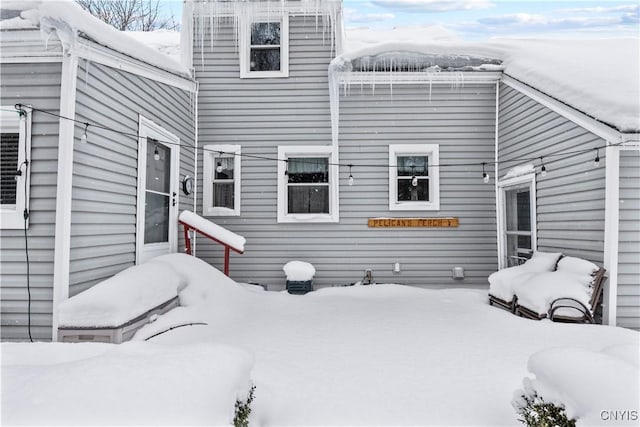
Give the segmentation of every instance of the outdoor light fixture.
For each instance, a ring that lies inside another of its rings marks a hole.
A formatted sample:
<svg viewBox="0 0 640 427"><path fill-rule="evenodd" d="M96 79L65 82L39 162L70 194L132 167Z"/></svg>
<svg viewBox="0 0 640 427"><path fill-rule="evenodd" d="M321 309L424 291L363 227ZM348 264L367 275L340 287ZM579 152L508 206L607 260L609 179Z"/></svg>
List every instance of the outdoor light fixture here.
<svg viewBox="0 0 640 427"><path fill-rule="evenodd" d="M485 184L489 183L490 178L489 174L485 171L485 167L486 163L484 161L482 164L483 172L483 176L482 174L483 180L483 181Z"/></svg>
<svg viewBox="0 0 640 427"><path fill-rule="evenodd" d="M85 123L85 128L83 133L80 139L80 142L83 143L87 143L87 131L89 124L90 123Z"/></svg>
<svg viewBox="0 0 640 427"><path fill-rule="evenodd" d="M415 175L415 166L412 166L412 177L411 184L413 187L417 187L418 185L418 179Z"/></svg>
<svg viewBox="0 0 640 427"><path fill-rule="evenodd" d="M352 186L354 182L354 178L352 174L352 166L354 165L349 165L349 170L348 185L351 186Z"/></svg>
<svg viewBox="0 0 640 427"><path fill-rule="evenodd" d="M154 145L154 156L153 154L154 160L159 161L160 159L160 155L158 150L157 145Z"/></svg>
<svg viewBox="0 0 640 427"><path fill-rule="evenodd" d="M544 177L545 177L547 173L546 168L546 166L544 164L543 157L540 157L541 165L541 176Z"/></svg>
<svg viewBox="0 0 640 427"><path fill-rule="evenodd" d="M223 172L223 167L221 162L219 161L218 160L216 168L216 172L220 174L221 173Z"/></svg>
<svg viewBox="0 0 640 427"><path fill-rule="evenodd" d="M599 150L600 149L596 148L596 156L594 160L594 166L597 167L598 167L600 162L599 154Z"/></svg>

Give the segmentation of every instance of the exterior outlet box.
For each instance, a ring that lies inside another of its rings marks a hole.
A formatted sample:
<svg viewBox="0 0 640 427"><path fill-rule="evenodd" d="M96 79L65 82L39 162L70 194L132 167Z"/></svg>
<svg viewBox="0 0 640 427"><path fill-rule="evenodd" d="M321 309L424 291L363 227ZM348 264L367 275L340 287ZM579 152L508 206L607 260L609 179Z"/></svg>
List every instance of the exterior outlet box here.
<svg viewBox="0 0 640 427"><path fill-rule="evenodd" d="M454 267L452 270L452 278L460 280L460 279L464 279L464 268L462 267Z"/></svg>
<svg viewBox="0 0 640 427"><path fill-rule="evenodd" d="M400 273L400 264L399 262L395 262L393 265L393 273L397 273L396 274Z"/></svg>

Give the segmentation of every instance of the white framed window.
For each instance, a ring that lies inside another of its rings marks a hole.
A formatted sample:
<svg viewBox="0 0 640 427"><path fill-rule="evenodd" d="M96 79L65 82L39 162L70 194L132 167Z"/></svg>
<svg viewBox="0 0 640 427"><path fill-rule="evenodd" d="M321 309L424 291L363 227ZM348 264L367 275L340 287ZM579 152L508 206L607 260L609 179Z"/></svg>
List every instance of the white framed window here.
<svg viewBox="0 0 640 427"><path fill-rule="evenodd" d="M435 144L391 144L389 148L389 210L440 210L439 189L439 146Z"/></svg>
<svg viewBox="0 0 640 427"><path fill-rule="evenodd" d="M241 147L237 145L204 145L203 206L203 216L239 216L241 204Z"/></svg>
<svg viewBox="0 0 640 427"><path fill-rule="evenodd" d="M286 14L282 16L257 17L252 19L246 18L241 22L240 41L240 78L267 78L288 77L289 73L289 18Z"/></svg>
<svg viewBox="0 0 640 427"><path fill-rule="evenodd" d="M333 164L335 156L331 146L278 146L278 159L287 160L278 162L278 187L277 191L278 203L278 222L339 222L338 195L338 168Z"/></svg>
<svg viewBox="0 0 640 427"><path fill-rule="evenodd" d="M1 138L0 151L0 228L5 229L24 229L29 224L24 218L24 210L28 209L29 201L30 171L31 167L28 162L30 155L31 125L31 114L19 114L13 106L1 106L0 127Z"/></svg>

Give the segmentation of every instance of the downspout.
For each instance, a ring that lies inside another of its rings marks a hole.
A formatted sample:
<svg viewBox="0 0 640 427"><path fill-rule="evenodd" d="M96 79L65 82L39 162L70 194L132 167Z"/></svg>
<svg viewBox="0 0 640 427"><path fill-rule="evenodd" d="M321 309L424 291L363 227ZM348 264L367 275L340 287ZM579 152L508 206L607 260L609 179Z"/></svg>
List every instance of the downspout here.
<svg viewBox="0 0 640 427"><path fill-rule="evenodd" d="M503 257L502 256L503 251L502 244L501 227L502 221L501 214L500 197L498 184L499 164L498 165L499 157L499 100L500 92L499 88L500 84L500 79L496 83L495 121L495 127L494 134L495 132L494 153L494 184L495 190L496 222L496 227L498 266L499 270L503 267L502 262Z"/></svg>
<svg viewBox="0 0 640 427"><path fill-rule="evenodd" d="M605 150L606 160L605 183L605 222L604 245L604 266L607 270L608 276L604 292L603 309L603 323L612 326L616 326L617 320L617 300L618 266L619 214L619 175L620 146L613 146L608 144Z"/></svg>
<svg viewBox="0 0 640 427"><path fill-rule="evenodd" d="M199 87L199 83L200 82L196 81L196 87L194 101L194 153L195 151L194 160L194 189L193 212L197 214L198 179L198 166L199 134L199 122L198 105ZM194 233L192 241L192 247L191 249L194 256L196 256L196 243L197 233ZM193 70L193 74L195 77L195 70Z"/></svg>
<svg viewBox="0 0 640 427"><path fill-rule="evenodd" d="M71 231L73 160L75 121L60 119L59 126L58 161L56 195L55 236L54 251L52 340L57 341L58 313L58 305L69 297L69 290ZM68 46L63 49L62 62L60 104L60 115L64 117L75 118L78 58L72 48Z"/></svg>

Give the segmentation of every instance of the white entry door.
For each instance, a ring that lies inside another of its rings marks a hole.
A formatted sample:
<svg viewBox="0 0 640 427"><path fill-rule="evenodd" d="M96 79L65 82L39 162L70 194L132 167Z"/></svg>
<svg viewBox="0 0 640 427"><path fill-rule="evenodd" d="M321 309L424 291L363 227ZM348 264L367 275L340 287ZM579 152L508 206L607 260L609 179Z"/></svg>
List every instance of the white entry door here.
<svg viewBox="0 0 640 427"><path fill-rule="evenodd" d="M138 197L136 241L136 263L140 264L154 257L164 254L177 252L178 219L179 138L147 119L141 116L140 120L138 152Z"/></svg>
<svg viewBox="0 0 640 427"><path fill-rule="evenodd" d="M503 268L521 264L530 258L536 247L536 220L535 175L529 175L511 179L498 183L499 190L498 197L500 221L499 267Z"/></svg>

